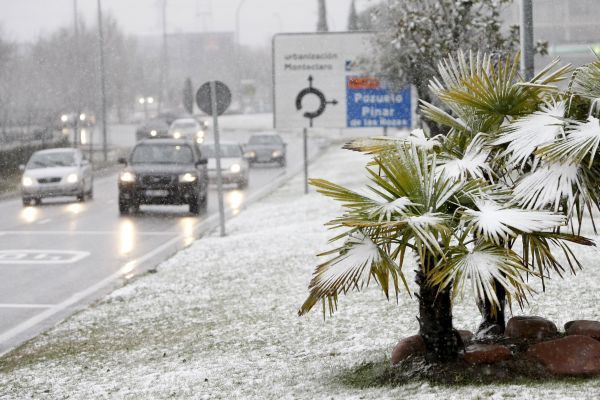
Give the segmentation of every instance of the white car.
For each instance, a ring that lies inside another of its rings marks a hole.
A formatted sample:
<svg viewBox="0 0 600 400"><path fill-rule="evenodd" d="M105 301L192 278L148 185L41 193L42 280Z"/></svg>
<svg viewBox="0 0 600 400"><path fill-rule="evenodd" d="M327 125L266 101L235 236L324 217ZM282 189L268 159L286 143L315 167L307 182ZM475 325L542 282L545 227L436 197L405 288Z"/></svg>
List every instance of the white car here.
<svg viewBox="0 0 600 400"><path fill-rule="evenodd" d="M247 161L243 156L243 150L240 144L231 142L220 143L221 155L220 159L221 165L221 174L223 183L233 183L237 184L238 188L242 189L248 187L249 177L249 165ZM216 154L214 143L206 143L201 148L202 157L208 159L208 174L210 182L215 183L217 179Z"/></svg>
<svg viewBox="0 0 600 400"><path fill-rule="evenodd" d="M169 136L175 139L186 139L194 142L200 144L204 142L206 132L204 127L195 119L191 118L181 118L176 120L171 123L169 130Z"/></svg>
<svg viewBox="0 0 600 400"><path fill-rule="evenodd" d="M21 183L22 200L24 207L32 203L39 204L43 198L51 197L74 196L80 201L84 201L86 197L93 198L93 182L92 169L89 161L84 158L82 153L79 149L67 148L57 148L34 152L27 164L19 166L23 172Z"/></svg>

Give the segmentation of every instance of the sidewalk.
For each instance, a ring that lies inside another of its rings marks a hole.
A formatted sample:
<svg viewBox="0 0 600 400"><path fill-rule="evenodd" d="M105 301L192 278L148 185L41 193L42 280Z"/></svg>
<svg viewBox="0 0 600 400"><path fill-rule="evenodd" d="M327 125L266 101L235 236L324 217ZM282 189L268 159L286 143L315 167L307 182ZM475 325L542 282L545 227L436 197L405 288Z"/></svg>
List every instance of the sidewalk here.
<svg viewBox="0 0 600 400"><path fill-rule="evenodd" d="M379 289L373 286L363 292L340 297L338 313L324 320L318 306L309 316L297 317L297 310L307 296L307 286L317 260L315 254L327 249L327 239L333 235L322 224L336 216L339 210L337 203L314 192L305 197L301 174L262 201L253 205L228 222L228 237L220 238L217 233L199 240L159 266L156 273L145 275L111 294L94 306L75 315L51 330L0 359L0 399L44 398L95 399L161 399L165 398L222 399L297 399L467 399L488 398L593 399L600 389L600 380L519 385L447 387L418 383L397 387L360 388L347 382L356 367L367 362L385 363L396 341L417 331L417 301L402 292L398 302L387 302ZM560 324L572 319L600 319L600 269L597 265L597 250L591 249L581 257L585 269L575 277L550 281L548 291L535 297L524 313L542 315ZM310 176L325 178L344 185L358 187L365 182L364 164L369 158L349 151L332 149L310 168ZM455 326L474 330L480 317L471 297L455 305ZM405 269L410 280L414 266L408 262Z"/></svg>

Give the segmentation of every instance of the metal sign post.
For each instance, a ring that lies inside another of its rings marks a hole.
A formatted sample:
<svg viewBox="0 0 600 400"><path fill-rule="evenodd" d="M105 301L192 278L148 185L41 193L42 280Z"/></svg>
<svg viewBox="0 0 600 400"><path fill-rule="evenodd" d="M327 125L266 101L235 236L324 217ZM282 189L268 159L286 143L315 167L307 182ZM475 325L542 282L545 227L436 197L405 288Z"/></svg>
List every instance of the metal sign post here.
<svg viewBox="0 0 600 400"><path fill-rule="evenodd" d="M199 108L206 113L213 116L213 130L215 145L217 176L218 197L219 209L220 231L220 236L225 236L225 217L222 182L221 159L220 138L219 134L218 117L229 107L231 100L231 93L228 87L223 83L219 81L210 81L202 85L198 90L196 94L196 101Z"/></svg>
<svg viewBox="0 0 600 400"><path fill-rule="evenodd" d="M221 162L221 154L219 132L218 121L216 88L215 81L211 81L210 84L211 100L213 123L213 132L214 136L216 157L217 179L218 195L220 227L220 236L225 236L225 224L224 205L222 181Z"/></svg>
<svg viewBox="0 0 600 400"><path fill-rule="evenodd" d="M304 178L305 182L304 187L304 194L308 194L309 190L308 183L308 149L307 132L307 128L303 128L303 147L304 169Z"/></svg>

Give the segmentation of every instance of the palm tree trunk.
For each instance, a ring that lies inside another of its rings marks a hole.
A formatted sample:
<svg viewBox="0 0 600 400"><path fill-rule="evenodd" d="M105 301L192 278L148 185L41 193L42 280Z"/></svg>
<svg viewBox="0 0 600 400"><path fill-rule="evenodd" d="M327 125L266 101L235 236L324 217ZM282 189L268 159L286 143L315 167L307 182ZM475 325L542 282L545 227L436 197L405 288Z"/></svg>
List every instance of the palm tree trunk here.
<svg viewBox="0 0 600 400"><path fill-rule="evenodd" d="M429 285L425 275L422 271L417 271L416 282L419 287L419 293L417 297L419 301L419 316L418 320L420 325L419 333L423 339L427 348L426 359L429 362L445 362L457 359L459 349L462 345L460 337L453 327L452 320L452 308L450 290L449 286L441 292L437 286ZM426 261L431 266L435 265L433 257L429 256Z"/></svg>
<svg viewBox="0 0 600 400"><path fill-rule="evenodd" d="M487 300L479 301L477 305L482 316L482 321L479 326L477 332L479 334L491 334L500 335L504 333L505 329L505 316L506 296L506 292L503 286L496 280L494 280L496 295L501 306L498 308Z"/></svg>

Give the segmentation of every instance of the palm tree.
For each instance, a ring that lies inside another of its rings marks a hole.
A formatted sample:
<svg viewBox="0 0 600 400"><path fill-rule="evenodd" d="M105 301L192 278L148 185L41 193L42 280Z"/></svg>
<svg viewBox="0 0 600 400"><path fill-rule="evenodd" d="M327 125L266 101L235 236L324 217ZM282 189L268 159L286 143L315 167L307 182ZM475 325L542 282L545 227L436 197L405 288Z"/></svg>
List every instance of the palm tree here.
<svg viewBox="0 0 600 400"><path fill-rule="evenodd" d="M425 341L428 361L447 361L456 358L461 342L452 325L452 300L469 286L478 303L487 305L489 316L497 317L504 306L504 298L522 305L532 291L523 277L529 274L543 279L553 270L560 273L567 268L552 252L559 248L571 270L580 265L568 242L592 246L591 241L574 233L564 233L559 230L571 220L573 210L596 200L595 195L577 184L593 176L574 182L565 180L568 168L563 171L559 182L553 181L551 164L559 161L546 155L560 152L551 147L529 146L531 153L523 155L510 146L517 140L531 136L532 123L529 119L552 117L559 105L540 108L559 91L551 85L563 78L569 69L554 70L554 63L528 82L519 82L517 71L518 57L492 60L491 56L458 54L457 59L448 59L440 65L440 79L432 82L431 87L450 113L425 102L422 106L425 115L451 129L446 137L427 138L420 129L403 139L381 138L351 142L345 147L374 155L367 167L370 182L362 193L319 179L310 180L319 192L342 203L345 213L327 224L344 231L331 241L343 241L338 247L320 255L332 257L316 268L309 286L310 294L298 312L305 315L319 300L330 314L337 308L338 294L361 289L374 280L387 296L398 295L402 286L409 291L402 267L408 250L416 254L420 334ZM553 184L560 189L558 198L543 192L545 186L525 185L532 175L538 183ZM570 143L563 162L582 159L579 143ZM565 139L551 138L559 144L571 139L569 134ZM544 128L554 130L554 125L546 122Z"/></svg>

